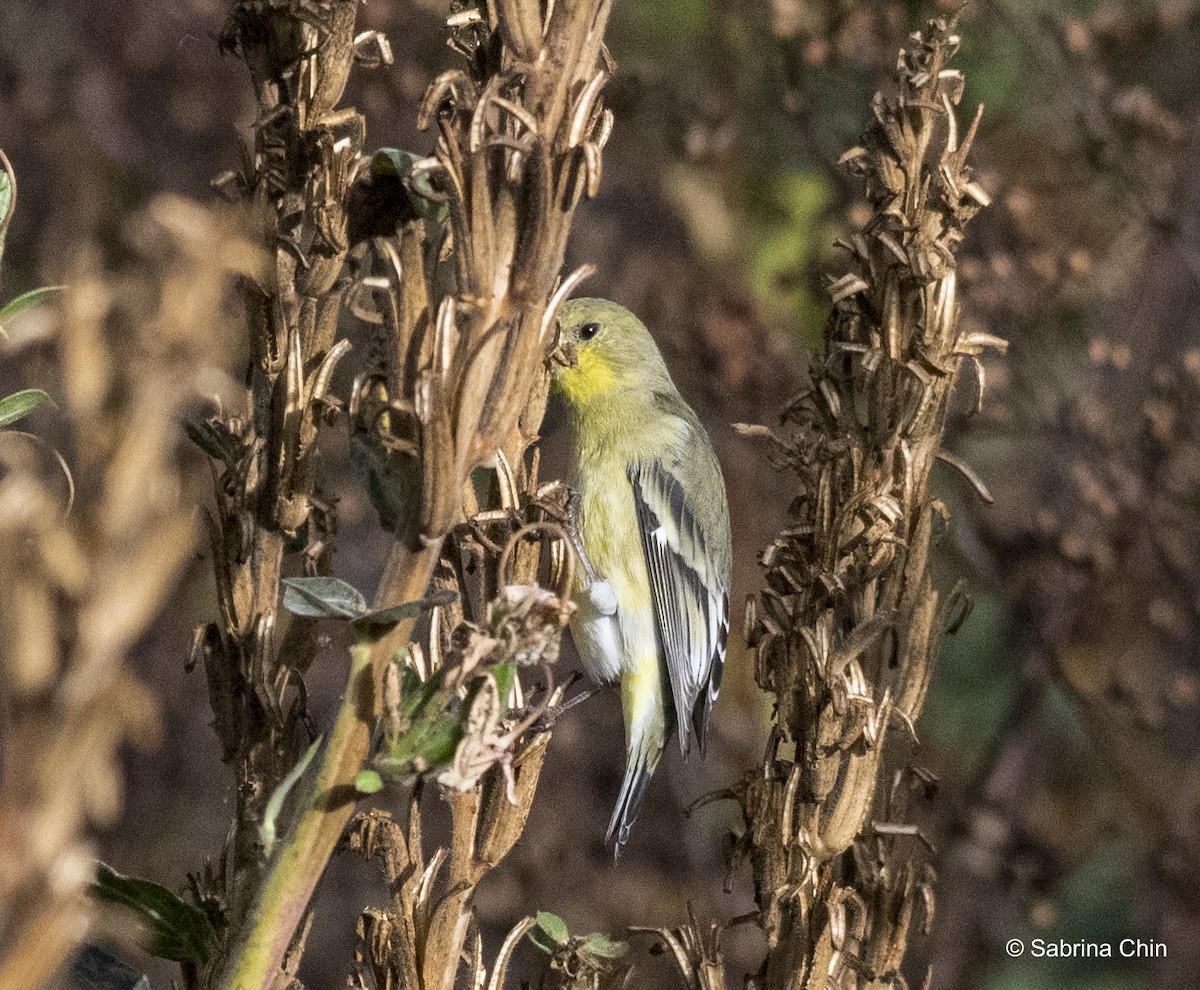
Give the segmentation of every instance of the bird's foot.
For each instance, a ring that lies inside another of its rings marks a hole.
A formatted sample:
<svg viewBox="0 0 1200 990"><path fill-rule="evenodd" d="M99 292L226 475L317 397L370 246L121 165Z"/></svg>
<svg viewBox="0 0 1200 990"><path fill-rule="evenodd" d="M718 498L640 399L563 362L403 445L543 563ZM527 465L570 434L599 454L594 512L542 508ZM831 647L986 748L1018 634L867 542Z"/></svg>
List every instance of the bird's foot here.
<svg viewBox="0 0 1200 990"><path fill-rule="evenodd" d="M559 719L572 709L586 701L603 689L595 686L581 691L573 697L557 705L547 709L533 725L532 730L536 732L546 731L553 728Z"/></svg>
<svg viewBox="0 0 1200 990"><path fill-rule="evenodd" d="M568 712L603 691L612 685L602 685L587 688L568 699L545 709L528 730L534 734L552 729L559 720ZM568 687L581 676L576 672L566 686Z"/></svg>
<svg viewBox="0 0 1200 990"><path fill-rule="evenodd" d="M589 558L584 547L580 532L580 496L578 491L572 490L568 497L566 505L566 522L565 526L569 539L578 559L585 576L585 584L592 586L600 581L598 573Z"/></svg>

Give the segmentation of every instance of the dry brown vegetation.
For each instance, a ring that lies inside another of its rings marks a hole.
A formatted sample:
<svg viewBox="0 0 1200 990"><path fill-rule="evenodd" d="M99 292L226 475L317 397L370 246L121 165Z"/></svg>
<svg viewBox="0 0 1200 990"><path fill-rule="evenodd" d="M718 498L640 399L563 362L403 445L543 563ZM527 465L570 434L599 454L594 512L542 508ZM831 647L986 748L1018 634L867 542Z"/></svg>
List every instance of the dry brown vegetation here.
<svg viewBox="0 0 1200 990"><path fill-rule="evenodd" d="M17 130L49 134L35 184L65 191L21 197L4 264L29 283L40 242L47 275L68 290L13 320L21 384L43 386L57 404L0 433L0 985L131 987L143 967L156 987L1093 986L1089 969L1004 968L1003 937L1073 930L1169 938L1170 958L1118 973L1114 986L1189 987L1196 860L1195 116L1141 82L1156 62L1142 52L1200 33L1194 14L1156 10L1036 18L1001 0L964 13L970 69L1011 57L988 46L1002 33L1036 64L1041 96L966 115L957 26L936 20L908 38L904 4L658 4L597 0L362 6L353 0L196 1L189 35L157 12L130 12L127 38L89 46L88 16L46 20L9 10L0 28L27 41L4 112ZM554 429L542 429L555 310L595 265L587 291L614 295L648 317L679 380L712 429L730 480L738 555L735 585L750 597L744 639L733 643L712 758L663 769L626 856L615 868L602 846L604 809L619 769L619 721L609 697L558 714L570 689L570 647L559 649L572 605ZM986 614L999 599L1007 625L978 636L933 677L944 634L970 612L965 572ZM145 183L194 195L214 175L223 205L128 193L107 162L161 161ZM1088 869L1096 849L1125 842L1099 879L1141 878L1118 923ZM124 123L115 106L167 120L172 152ZM801 361L793 330L820 309L824 339ZM196 51L223 52L218 70L175 79ZM955 725L974 717L984 741L955 752ZM993 690L982 655L998 651L1011 692ZM61 95L72 58L88 66L76 97ZM225 138L224 110L238 105L240 148ZM43 104L72 107L71 127L48 122Z"/></svg>

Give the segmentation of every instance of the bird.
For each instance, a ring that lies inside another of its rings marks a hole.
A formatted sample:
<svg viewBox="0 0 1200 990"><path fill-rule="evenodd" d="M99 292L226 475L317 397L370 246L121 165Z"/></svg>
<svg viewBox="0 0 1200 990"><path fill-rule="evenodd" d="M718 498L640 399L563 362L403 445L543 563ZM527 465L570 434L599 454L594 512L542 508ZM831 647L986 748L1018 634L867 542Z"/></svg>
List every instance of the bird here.
<svg viewBox="0 0 1200 990"><path fill-rule="evenodd" d="M626 844L649 781L673 732L686 758L695 737L704 756L709 719L721 685L728 633L732 548L730 519L724 479L710 439L694 411L681 397L648 328L628 309L604 299L578 298L564 302L558 314L559 342L551 366L551 387L568 410L570 448L567 484L572 492L568 528L582 566L576 569L572 597L577 607L569 624L585 672L598 684L619 681L625 732L625 772L606 837L618 858Z"/></svg>

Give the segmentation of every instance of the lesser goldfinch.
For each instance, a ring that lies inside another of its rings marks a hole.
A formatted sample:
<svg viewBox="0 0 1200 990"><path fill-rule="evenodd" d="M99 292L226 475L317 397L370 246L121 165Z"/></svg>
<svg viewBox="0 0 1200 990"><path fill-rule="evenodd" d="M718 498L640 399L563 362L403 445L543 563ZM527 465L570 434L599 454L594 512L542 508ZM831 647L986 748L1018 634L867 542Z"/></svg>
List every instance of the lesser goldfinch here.
<svg viewBox="0 0 1200 990"><path fill-rule="evenodd" d="M569 486L578 493L576 531L583 566L577 571L572 634L585 669L598 682L620 680L626 739L626 770L607 834L618 855L625 844L650 777L672 732L677 730L682 753L688 754L694 730L703 754L708 721L719 690L726 651L731 560L731 532L724 480L709 437L692 409L683 401L647 328L633 313L611 301L584 298L565 302L559 314L560 341L551 381L569 409L571 430Z"/></svg>

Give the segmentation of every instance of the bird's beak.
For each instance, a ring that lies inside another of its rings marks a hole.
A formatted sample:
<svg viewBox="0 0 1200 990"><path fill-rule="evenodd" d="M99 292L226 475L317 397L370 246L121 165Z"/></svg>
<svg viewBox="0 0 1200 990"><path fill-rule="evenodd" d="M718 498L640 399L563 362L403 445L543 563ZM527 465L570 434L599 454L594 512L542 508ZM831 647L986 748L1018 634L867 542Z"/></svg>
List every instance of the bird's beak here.
<svg viewBox="0 0 1200 990"><path fill-rule="evenodd" d="M576 351L574 345L570 343L562 343L551 354L550 359L553 363L565 368L572 368L576 366L578 362Z"/></svg>

